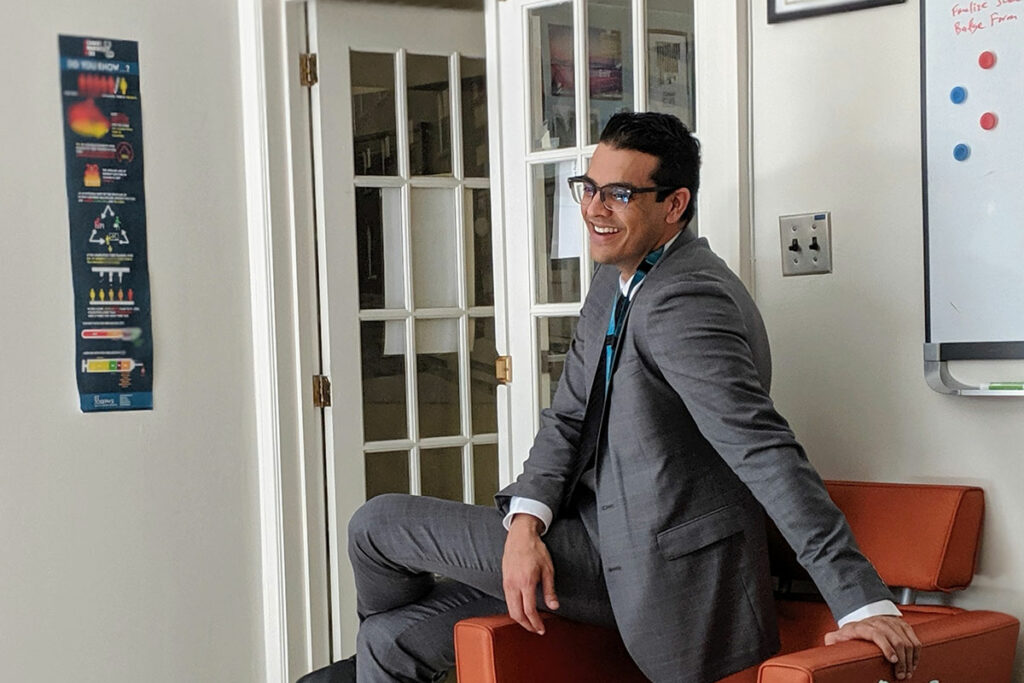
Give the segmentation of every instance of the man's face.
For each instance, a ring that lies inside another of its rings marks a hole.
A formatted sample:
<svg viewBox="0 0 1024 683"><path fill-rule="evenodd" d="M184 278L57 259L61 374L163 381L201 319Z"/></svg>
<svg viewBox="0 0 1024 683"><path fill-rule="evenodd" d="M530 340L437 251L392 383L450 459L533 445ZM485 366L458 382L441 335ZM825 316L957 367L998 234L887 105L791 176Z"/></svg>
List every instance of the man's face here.
<svg viewBox="0 0 1024 683"><path fill-rule="evenodd" d="M689 200L689 191L681 187L662 202L655 202L657 192L634 194L623 211L612 211L605 207L599 196L581 207L588 231L592 259L599 263L615 265L624 276L631 276L646 255L666 242L680 230L679 220ZM620 184L637 188L650 187L656 185L651 176L657 169L658 159L654 156L633 150L618 149L600 143L591 160L587 176L599 187L611 184Z"/></svg>

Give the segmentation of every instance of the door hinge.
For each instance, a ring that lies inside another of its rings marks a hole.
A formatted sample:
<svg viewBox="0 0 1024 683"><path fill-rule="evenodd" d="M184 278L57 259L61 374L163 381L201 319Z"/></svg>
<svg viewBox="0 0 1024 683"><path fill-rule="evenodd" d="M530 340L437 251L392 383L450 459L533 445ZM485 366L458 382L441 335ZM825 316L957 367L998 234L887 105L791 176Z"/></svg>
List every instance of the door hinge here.
<svg viewBox="0 0 1024 683"><path fill-rule="evenodd" d="M314 406L320 408L331 406L331 385L328 377L321 375L314 375L312 379L313 401Z"/></svg>
<svg viewBox="0 0 1024 683"><path fill-rule="evenodd" d="M511 356L504 355L506 356L497 356L495 363L495 372L496 378L499 384L509 384L512 380Z"/></svg>
<svg viewBox="0 0 1024 683"><path fill-rule="evenodd" d="M316 53L303 53L299 55L300 82L302 86L309 87L318 83L318 74L317 57Z"/></svg>

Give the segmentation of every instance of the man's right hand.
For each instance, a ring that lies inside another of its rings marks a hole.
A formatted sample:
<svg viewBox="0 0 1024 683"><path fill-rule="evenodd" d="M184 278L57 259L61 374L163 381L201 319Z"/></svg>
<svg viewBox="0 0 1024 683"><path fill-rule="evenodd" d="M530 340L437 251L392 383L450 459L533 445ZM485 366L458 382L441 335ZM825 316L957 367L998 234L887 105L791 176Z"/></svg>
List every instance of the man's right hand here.
<svg viewBox="0 0 1024 683"><path fill-rule="evenodd" d="M554 588L554 567L548 551L539 534L544 522L530 514L516 514L510 523L502 560L503 587L509 615L526 630L540 635L544 635L544 627L536 606L537 585L542 584L545 605L551 610L557 610L559 605Z"/></svg>

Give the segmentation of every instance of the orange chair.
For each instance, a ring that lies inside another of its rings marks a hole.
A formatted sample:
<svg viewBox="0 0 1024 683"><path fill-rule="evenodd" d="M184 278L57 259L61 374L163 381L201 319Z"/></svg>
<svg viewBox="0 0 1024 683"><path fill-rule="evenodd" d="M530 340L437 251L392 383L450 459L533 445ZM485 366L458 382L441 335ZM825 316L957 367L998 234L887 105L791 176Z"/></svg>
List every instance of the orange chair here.
<svg viewBox="0 0 1024 683"><path fill-rule="evenodd" d="M923 645L920 664L912 680L927 683L1010 683L1020 622L1012 616L992 611L969 611L953 607L913 604L917 591L950 592L964 589L973 578L984 506L983 490L971 487L835 481L826 484L832 498L847 517L860 546L887 584L903 589L897 592L904 617L914 628ZM459 683L641 683L647 680L632 662L617 634L607 629L576 623L544 613L546 633L542 638L528 633L505 615L464 620L454 627ZM872 643L854 641L824 647L823 635L837 627L825 603L786 595L776 601L782 648L780 654L760 664L723 679L718 683L874 683L894 680L892 669ZM770 535L773 571L783 587L800 583L807 578L775 530Z"/></svg>

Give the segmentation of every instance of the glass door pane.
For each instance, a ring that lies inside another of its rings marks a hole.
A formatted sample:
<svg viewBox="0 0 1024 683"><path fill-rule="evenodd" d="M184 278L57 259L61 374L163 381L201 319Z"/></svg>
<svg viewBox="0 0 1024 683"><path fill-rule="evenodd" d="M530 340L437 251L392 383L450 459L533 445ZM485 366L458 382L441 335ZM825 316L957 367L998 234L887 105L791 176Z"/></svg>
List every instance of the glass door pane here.
<svg viewBox="0 0 1024 683"><path fill-rule="evenodd" d="M392 451L390 452L381 452L367 453L365 458L366 500L387 493L405 493L410 490L409 463L409 455L407 451Z"/></svg>
<svg viewBox="0 0 1024 683"><path fill-rule="evenodd" d="M673 114L682 120L691 131L695 130L696 107L695 96L694 25L693 1L681 2L674 0L647 0L647 38L648 106L650 111Z"/></svg>
<svg viewBox="0 0 1024 683"><path fill-rule="evenodd" d="M450 500L463 501L463 490L462 448L457 448L422 449L420 456L421 482L421 494Z"/></svg>
<svg viewBox="0 0 1024 683"><path fill-rule="evenodd" d="M404 273L401 191L397 188L356 187L355 192L357 252L359 275L359 304L362 309L405 308L405 271Z"/></svg>
<svg viewBox="0 0 1024 683"><path fill-rule="evenodd" d="M417 391L420 438L458 435L462 433L460 414L460 387L459 338L458 321L454 319L424 319L416 321Z"/></svg>
<svg viewBox="0 0 1024 683"><path fill-rule="evenodd" d="M458 246L455 195L452 190L412 187L410 205L414 295L416 308L458 306L458 281L461 270L457 262Z"/></svg>
<svg viewBox="0 0 1024 683"><path fill-rule="evenodd" d="M460 65L462 96L462 140L464 177L487 177L489 173L489 151L488 142L486 68L485 60L481 59L462 57Z"/></svg>
<svg viewBox="0 0 1024 683"><path fill-rule="evenodd" d="M482 444L473 447L474 491L474 504L490 506L494 504L494 496L499 489L498 462L498 448L496 444Z"/></svg>
<svg viewBox="0 0 1024 683"><path fill-rule="evenodd" d="M497 432L497 380L495 374L494 361L498 354L496 348L494 318L469 318L471 426L473 435L483 435Z"/></svg>
<svg viewBox="0 0 1024 683"><path fill-rule="evenodd" d="M540 360L539 367L539 403L540 409L550 407L561 375L578 318L577 316L541 317L537 322L537 353Z"/></svg>
<svg viewBox="0 0 1024 683"><path fill-rule="evenodd" d="M530 70L531 147L534 151L575 146L576 139L575 67L573 5L567 2L528 10Z"/></svg>
<svg viewBox="0 0 1024 683"><path fill-rule="evenodd" d="M414 176L425 175L452 175L450 95L448 57L407 54L407 97L410 155L410 174Z"/></svg>
<svg viewBox="0 0 1024 683"><path fill-rule="evenodd" d="M467 303L469 307L494 305L494 275L491 218L490 208L491 198L489 189L471 189L464 192L464 214L466 246Z"/></svg>
<svg viewBox="0 0 1024 683"><path fill-rule="evenodd" d="M406 438L408 434L406 409L407 401L405 349L405 327L402 321L369 321L362 323L361 358L362 362L363 412L364 439L368 441Z"/></svg>
<svg viewBox="0 0 1024 683"><path fill-rule="evenodd" d="M587 3L588 28L589 120L589 142L596 143L606 123L616 113L634 110L633 80L633 32L630 0L601 0Z"/></svg>
<svg viewBox="0 0 1024 683"><path fill-rule="evenodd" d="M352 117L356 175L397 175L397 136L394 55L390 54L352 51L350 55Z"/></svg>
<svg viewBox="0 0 1024 683"><path fill-rule="evenodd" d="M535 241L536 277L536 304L579 301L581 293L580 259L584 248L584 229L579 205L573 200L566 180L575 173L575 162L571 160L532 165L532 177L533 225Z"/></svg>

